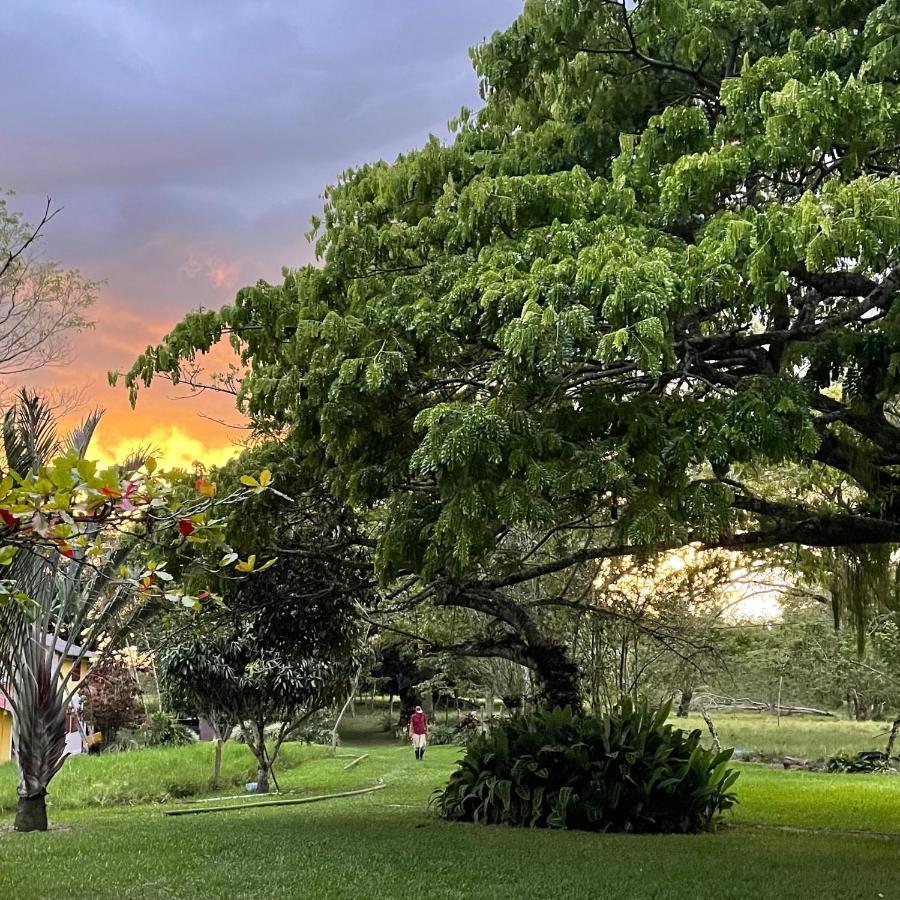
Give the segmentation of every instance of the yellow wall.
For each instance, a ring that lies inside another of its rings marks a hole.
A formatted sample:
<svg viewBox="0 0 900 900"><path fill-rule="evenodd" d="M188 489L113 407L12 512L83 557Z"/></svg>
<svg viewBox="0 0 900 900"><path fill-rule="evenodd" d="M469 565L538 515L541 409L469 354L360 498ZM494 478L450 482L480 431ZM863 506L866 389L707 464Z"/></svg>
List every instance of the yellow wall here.
<svg viewBox="0 0 900 900"><path fill-rule="evenodd" d="M0 710L0 764L11 760L11 745L12 723L11 714L5 710ZM87 673L89 668L89 661L83 660L80 665L80 674L82 680ZM63 676L71 669L72 665L71 661L64 660L61 667Z"/></svg>
<svg viewBox="0 0 900 900"><path fill-rule="evenodd" d="M0 763L7 762L11 757L11 743L12 719L9 713L4 710L0 710Z"/></svg>
<svg viewBox="0 0 900 900"><path fill-rule="evenodd" d="M61 674L64 678L72 668L72 661L68 659L62 661L61 668ZM89 662L86 660L82 660L80 664L80 679L84 678L89 668Z"/></svg>

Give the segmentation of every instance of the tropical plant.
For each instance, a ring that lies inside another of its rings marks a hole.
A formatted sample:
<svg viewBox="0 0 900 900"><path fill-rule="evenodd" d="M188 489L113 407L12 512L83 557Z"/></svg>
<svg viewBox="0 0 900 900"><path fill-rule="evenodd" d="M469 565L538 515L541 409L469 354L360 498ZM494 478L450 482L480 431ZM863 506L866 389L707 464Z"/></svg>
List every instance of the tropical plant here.
<svg viewBox="0 0 900 900"><path fill-rule="evenodd" d="M569 576L610 557L659 551L691 543L737 550L786 545L832 546L900 543L900 495L897 491L900 288L900 2L896 0L696 0L690 3L665 0L530 0L518 21L472 52L486 105L476 114L462 111L452 144L431 140L421 149L344 173L325 193L325 214L313 224L322 265L286 271L283 284L258 283L239 292L233 306L191 314L126 373L131 396L160 373L174 378L227 335L247 366L237 397L259 430L284 433L295 457L351 504L377 511L377 563L384 582L408 572L420 577L406 607L428 604L473 610L481 627L456 645L456 652L504 657L533 669L549 703L578 702L577 672L535 611L570 599ZM825 498L808 487L820 467L841 487ZM795 477L774 480L771 470L789 465Z"/></svg>
<svg viewBox="0 0 900 900"><path fill-rule="evenodd" d="M647 833L654 832L692 833L709 828L720 814L736 803L731 789L738 773L726 767L733 750L716 753L700 746L700 731L685 732L666 723L671 708L668 704L654 711L645 703L625 699L604 717L578 717L569 710L540 711L506 721L487 734L472 736L462 760L446 787L436 792L434 802L439 813L448 819L489 824Z"/></svg>
<svg viewBox="0 0 900 900"><path fill-rule="evenodd" d="M151 747L166 746L183 746L194 742L196 738L192 731L186 726L182 724L170 713L163 711L158 711L150 714L145 722L141 724L138 734L144 744Z"/></svg>
<svg viewBox="0 0 900 900"><path fill-rule="evenodd" d="M136 727L121 729L110 742L104 742L102 750L120 752L137 750L145 748L183 746L191 744L197 740L197 736L190 728L183 724L172 714L164 711L156 711L149 714L147 718Z"/></svg>
<svg viewBox="0 0 900 900"><path fill-rule="evenodd" d="M432 745L447 745L461 743L457 738L457 733L456 728L450 725L442 724L434 724L429 726L428 735L428 742ZM401 743L408 743L409 739L408 730L406 727L401 727L396 730Z"/></svg>
<svg viewBox="0 0 900 900"><path fill-rule="evenodd" d="M163 565L135 554L171 529L180 536L179 552L193 565L197 543L226 552L227 565L244 572L253 571L255 562L232 560L213 510L215 486L207 482L176 494L173 488L181 477L158 472L153 459L136 457L119 466L103 469L84 458L101 413L93 413L70 436L59 437L52 409L38 397L23 391L16 405L7 412L3 424L4 473L0 485L0 563L8 568L8 577L0 581L0 689L13 716L13 738L20 777L15 828L20 831L47 830L46 795L50 783L65 761L65 721L71 703L84 683L75 680L83 661L96 649L99 663L141 605L154 598L193 608L201 606L205 591L192 595L171 585L173 578ZM217 501L228 505L269 489L272 473L263 473L248 486Z"/></svg>
<svg viewBox="0 0 900 900"><path fill-rule="evenodd" d="M878 751L862 751L854 754L842 752L831 757L826 761L825 770L832 773L851 774L869 774L873 773L900 774L900 760L888 758L885 753Z"/></svg>

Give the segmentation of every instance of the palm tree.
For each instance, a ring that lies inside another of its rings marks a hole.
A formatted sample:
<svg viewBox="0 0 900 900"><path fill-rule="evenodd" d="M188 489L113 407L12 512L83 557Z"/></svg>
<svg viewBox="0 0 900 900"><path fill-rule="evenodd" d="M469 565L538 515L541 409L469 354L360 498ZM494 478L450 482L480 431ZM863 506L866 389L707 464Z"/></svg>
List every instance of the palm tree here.
<svg viewBox="0 0 900 900"><path fill-rule="evenodd" d="M126 620L133 589L118 582L115 575L135 543L124 541L101 570L91 565L81 551L68 559L52 549L34 548L18 551L10 567L10 577L31 602L0 607L0 688L13 715L13 737L19 774L17 811L14 828L18 831L47 830L46 797L49 784L66 760L66 717L79 684L73 678L90 648L102 637L117 629ZM53 411L39 396L22 391L3 421L2 448L6 470L22 474L30 473L62 453L73 452L83 459L102 414L95 411L67 436L60 438ZM122 467L124 474L137 468L142 462L137 456ZM65 672L64 661L72 667Z"/></svg>

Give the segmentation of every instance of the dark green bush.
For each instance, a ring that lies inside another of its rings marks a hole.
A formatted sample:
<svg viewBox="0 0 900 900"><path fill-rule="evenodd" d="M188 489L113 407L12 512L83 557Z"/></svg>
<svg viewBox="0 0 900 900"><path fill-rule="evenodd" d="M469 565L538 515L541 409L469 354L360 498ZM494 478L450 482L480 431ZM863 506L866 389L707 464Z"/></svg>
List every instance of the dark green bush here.
<svg viewBox="0 0 900 900"><path fill-rule="evenodd" d="M700 731L687 733L666 723L670 710L669 704L654 712L645 702L634 703L626 698L607 716L581 718L566 710L545 711L506 720L489 734L472 736L462 760L445 789L437 791L433 802L441 816L457 821L639 833L696 832L708 828L717 816L737 802L730 790L738 774L727 766L732 750L715 753L700 746Z"/></svg>
<svg viewBox="0 0 900 900"><path fill-rule="evenodd" d="M115 750L129 750L147 747L182 746L193 743L196 739L194 733L168 712L152 712L137 730L121 730L109 748Z"/></svg>
<svg viewBox="0 0 900 900"><path fill-rule="evenodd" d="M290 740L301 743L320 745L331 745L332 741L333 723L332 717L324 710L311 717L297 729L291 733Z"/></svg>
<svg viewBox="0 0 900 900"><path fill-rule="evenodd" d="M472 712L466 712L455 724L443 723L435 723L429 725L427 741L429 745L435 746L440 745L465 745L469 738L481 727L481 720ZM407 726L400 726L393 731L398 742L405 743L409 741Z"/></svg>
<svg viewBox="0 0 900 900"><path fill-rule="evenodd" d="M828 759L825 764L825 770L832 773L860 774L873 773L898 773L900 767L894 759L888 759L885 753L878 751L863 751L853 754L845 752L840 752Z"/></svg>
<svg viewBox="0 0 900 900"><path fill-rule="evenodd" d="M438 724L429 726L428 737L428 743L432 745L446 745L458 743L456 726L442 724Z"/></svg>

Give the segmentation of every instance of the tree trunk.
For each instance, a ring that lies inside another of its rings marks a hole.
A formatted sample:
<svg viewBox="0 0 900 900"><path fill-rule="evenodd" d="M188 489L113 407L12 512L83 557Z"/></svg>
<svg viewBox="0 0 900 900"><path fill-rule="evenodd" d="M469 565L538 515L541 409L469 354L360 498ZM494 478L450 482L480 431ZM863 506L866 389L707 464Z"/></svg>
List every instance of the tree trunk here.
<svg viewBox="0 0 900 900"><path fill-rule="evenodd" d="M539 689L541 701L551 709L557 707L563 708L569 707L576 713L582 713L582 704L578 684L579 669L570 658L564 646L549 642L538 645L531 644L526 651L533 664L533 670Z"/></svg>
<svg viewBox="0 0 900 900"><path fill-rule="evenodd" d="M718 734L713 722L705 707L701 706L701 714L708 728L711 738L713 752L717 754L721 751L721 747Z"/></svg>
<svg viewBox="0 0 900 900"><path fill-rule="evenodd" d="M894 747L898 732L900 729L900 715L893 722L890 732L885 755L887 760L890 761L893 756Z"/></svg>
<svg viewBox="0 0 900 900"><path fill-rule="evenodd" d="M485 699L484 716L484 720L483 724L486 730L491 730L494 715L495 697L492 686L487 691Z"/></svg>
<svg viewBox="0 0 900 900"><path fill-rule="evenodd" d="M223 750L223 742L222 738L217 736L214 741L215 745L214 768L213 779L212 783L214 788L218 787L220 782Z"/></svg>
<svg viewBox="0 0 900 900"><path fill-rule="evenodd" d="M268 762L262 759L258 759L257 764L257 770L256 779L257 787L256 792L259 794L266 794L270 792L269 781L269 766Z"/></svg>
<svg viewBox="0 0 900 900"><path fill-rule="evenodd" d="M677 717L685 718L689 715L693 694L693 688L682 688L680 700L676 713Z"/></svg>
<svg viewBox="0 0 900 900"><path fill-rule="evenodd" d="M46 808L46 793L30 797L19 797L15 820L14 831L21 832L48 831L48 822Z"/></svg>
<svg viewBox="0 0 900 900"><path fill-rule="evenodd" d="M339 727L348 707L352 707L353 701L358 684L359 673L358 671L351 684L347 700L341 709L337 717L332 730L331 739L331 755L335 757L338 741L338 733Z"/></svg>

